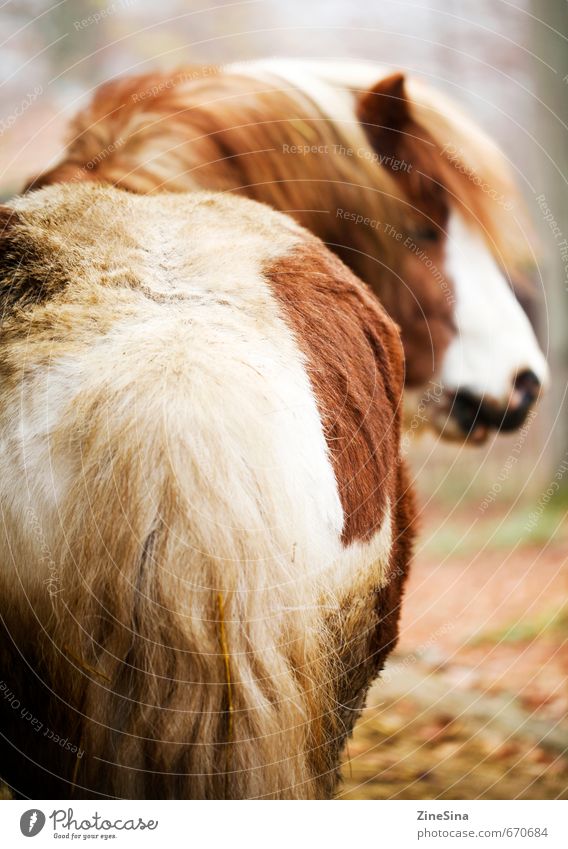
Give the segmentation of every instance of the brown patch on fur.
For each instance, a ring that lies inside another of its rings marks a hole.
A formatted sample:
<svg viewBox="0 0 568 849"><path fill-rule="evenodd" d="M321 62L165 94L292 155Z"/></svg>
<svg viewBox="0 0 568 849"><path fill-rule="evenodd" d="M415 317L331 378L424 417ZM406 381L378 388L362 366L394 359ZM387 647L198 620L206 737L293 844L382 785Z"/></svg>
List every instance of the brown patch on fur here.
<svg viewBox="0 0 568 849"><path fill-rule="evenodd" d="M454 320L454 297L452 284L439 273L445 261L443 240L425 245L418 236L410 237L406 238L408 248L401 279L395 282L387 276L381 296L381 302L389 315L395 316L400 329L405 355L405 385L410 388L426 385L438 372L444 354L456 331ZM412 287L407 284L407 279L413 280Z"/></svg>
<svg viewBox="0 0 568 849"><path fill-rule="evenodd" d="M443 162L440 158L433 139L412 117L404 86L404 75L399 72L379 81L375 87L360 98L357 105L357 116L364 128L374 149L384 157L385 166L391 170L395 179L399 181L411 203L423 217L422 226L435 230L445 227L449 210L448 200L443 182ZM390 162L401 160L410 167L394 171Z"/></svg>
<svg viewBox="0 0 568 849"><path fill-rule="evenodd" d="M0 208L0 237L4 238L8 235L9 231L17 222L21 220L16 211L6 206L1 205Z"/></svg>
<svg viewBox="0 0 568 849"><path fill-rule="evenodd" d="M0 211L0 260L2 272L0 287L0 316L5 317L15 306L21 309L50 300L59 291L66 286L67 281L57 260L57 243L43 243L33 238L33 230L27 223L25 218L17 210L1 206ZM26 253L26 262L22 261L22 252Z"/></svg>
<svg viewBox="0 0 568 849"><path fill-rule="evenodd" d="M265 274L282 306L308 362L308 370L321 415L345 515L343 540L346 545L356 540L368 540L379 530L384 514L385 499L392 493L391 474L397 459L403 381L401 345L395 327L372 296L338 259L312 240L306 245L265 268Z"/></svg>
<svg viewBox="0 0 568 849"><path fill-rule="evenodd" d="M321 416L345 516L343 539L344 545L371 539L384 522L386 501L390 503L393 540L385 585L378 586L370 571L353 582L342 597L339 609L326 618L324 644L334 646L328 688L332 690L334 708L324 716L324 751L329 767L323 772L321 759L316 770L323 797L334 792L338 776L338 758L363 706L368 689L397 643L402 596L412 553L415 511L414 502L404 464L399 457L400 412L403 381L401 341L393 324L368 290L330 253L313 241L267 267L265 273L306 357L308 371Z"/></svg>

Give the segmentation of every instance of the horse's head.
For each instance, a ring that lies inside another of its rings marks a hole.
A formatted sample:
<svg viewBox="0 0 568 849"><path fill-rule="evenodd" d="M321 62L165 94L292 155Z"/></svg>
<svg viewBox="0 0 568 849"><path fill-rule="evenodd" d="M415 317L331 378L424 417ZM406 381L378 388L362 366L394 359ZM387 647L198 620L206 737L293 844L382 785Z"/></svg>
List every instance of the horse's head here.
<svg viewBox="0 0 568 849"><path fill-rule="evenodd" d="M401 192L408 212L407 228L393 227L392 238L396 241L397 259L393 270L401 285L391 287L387 309L401 327L408 365L407 386L422 387L435 373L443 386L443 394L431 408L431 421L445 436L483 441L490 429L510 430L520 427L548 378L548 368L530 323L510 283L518 271L522 229L505 158L483 134L442 97L415 83L406 84L403 74L395 73L358 95L357 114L382 168L388 169Z"/></svg>

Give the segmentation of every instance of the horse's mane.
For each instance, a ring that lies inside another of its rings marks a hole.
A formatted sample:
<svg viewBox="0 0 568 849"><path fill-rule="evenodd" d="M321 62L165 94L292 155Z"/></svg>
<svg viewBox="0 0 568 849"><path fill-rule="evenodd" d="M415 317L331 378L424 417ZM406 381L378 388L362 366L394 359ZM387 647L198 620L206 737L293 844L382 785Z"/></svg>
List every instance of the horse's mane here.
<svg viewBox="0 0 568 849"><path fill-rule="evenodd" d="M332 245L337 242L338 224L332 221L339 206L348 211L361 210L361 191L365 193L365 220L387 222L404 231L412 216L412 209L393 174L362 156L309 154L308 168L302 156L283 154L283 146L344 146L356 151L370 145L359 122L340 119L346 96L364 93L363 82L355 86L344 80L341 62L333 71L338 116L320 111L308 92L261 72L256 77L255 62L250 69L188 66L172 71L114 80L100 87L89 105L74 118L64 162L30 185L42 185L63 180L94 179L141 193L160 190L185 191L197 188L239 192L293 214L303 225ZM431 175L442 180L454 204L481 229L498 262L515 281L532 262L527 220L507 159L494 142L449 99L429 85L410 76L405 85L413 117L430 139ZM362 256L381 257L385 265L396 266L397 246L381 227L351 228L352 248ZM367 66L364 75L372 79L373 69ZM389 70L376 66L377 76Z"/></svg>
<svg viewBox="0 0 568 849"><path fill-rule="evenodd" d="M291 210L305 227L333 243L337 240L336 208L358 212L364 190L366 215L371 220L393 224L402 230L411 213L394 176L368 159L333 151L341 145L356 150L369 144L354 115L350 126L328 120L300 90L237 72L225 73L224 68L183 67L177 71L114 80L98 88L91 102L76 116L70 126L64 159L50 171L29 183L31 188L62 181L92 179L139 193L161 191L185 191L202 188L220 191L238 191L286 212ZM384 264L393 265L396 243L380 229L359 228L357 251L380 256ZM287 149L313 146L331 151L326 154L286 154Z"/></svg>

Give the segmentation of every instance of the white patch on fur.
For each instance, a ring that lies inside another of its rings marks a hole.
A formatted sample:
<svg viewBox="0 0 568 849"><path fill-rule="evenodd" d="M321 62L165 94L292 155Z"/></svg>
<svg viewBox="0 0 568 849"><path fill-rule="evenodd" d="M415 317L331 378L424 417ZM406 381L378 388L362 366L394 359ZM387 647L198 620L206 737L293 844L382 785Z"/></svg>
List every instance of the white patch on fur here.
<svg viewBox="0 0 568 849"><path fill-rule="evenodd" d="M390 500L387 500L382 524L379 530L366 542L355 542L345 549L334 570L333 577L333 583L336 588L346 591L355 587L360 583L363 588L367 588L371 585L378 587L382 587L389 583L389 565L392 546L392 513Z"/></svg>
<svg viewBox="0 0 568 849"><path fill-rule="evenodd" d="M326 75L321 73L325 64L317 61L299 61L291 59L270 59L230 64L227 68L227 72L244 74L259 79L272 80L276 77L298 90L313 101L323 114L332 121L353 126L359 125L354 110L354 101L345 84L339 86L339 80L326 79Z"/></svg>
<svg viewBox="0 0 568 849"><path fill-rule="evenodd" d="M336 88L363 91L368 90L380 80L392 73L395 69L372 62L368 62L360 60L344 59L339 60L329 59L298 60L292 59L270 59L265 63L282 76L297 79L300 88L304 79L309 78L316 78Z"/></svg>
<svg viewBox="0 0 568 849"><path fill-rule="evenodd" d="M229 72L249 74L258 77L265 74L277 75L288 80L300 89L313 92L314 99L323 98L327 102L330 95L329 89L324 91L324 85L336 88L366 90L382 78L388 76L394 69L376 63L357 60L315 59L299 59L280 57L232 63L225 68Z"/></svg>
<svg viewBox="0 0 568 849"><path fill-rule="evenodd" d="M49 372L42 370L27 379L18 392L4 393L0 431L0 509L2 524L0 536L0 559L5 564L17 564L18 577L26 588L54 578L56 569L53 550L53 534L58 525L58 508L68 489L71 468L65 460L53 452L50 443L50 435L61 419L63 409L72 399L76 385L74 380L55 381L55 385L51 384Z"/></svg>
<svg viewBox="0 0 568 849"><path fill-rule="evenodd" d="M442 367L441 378L446 391L467 390L476 396L507 405L515 376L529 368L545 387L548 381L548 368L530 323L486 245L481 234L468 227L462 216L454 211L449 215L446 268L455 285L455 318L457 333L446 352Z"/></svg>

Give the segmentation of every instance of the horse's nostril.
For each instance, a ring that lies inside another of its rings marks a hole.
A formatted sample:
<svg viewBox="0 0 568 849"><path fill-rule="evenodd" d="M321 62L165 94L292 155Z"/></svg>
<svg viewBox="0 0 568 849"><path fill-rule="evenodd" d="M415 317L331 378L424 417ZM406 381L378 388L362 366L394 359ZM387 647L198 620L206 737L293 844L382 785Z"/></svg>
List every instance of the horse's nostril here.
<svg viewBox="0 0 568 849"><path fill-rule="evenodd" d="M509 407L514 409L518 407L527 408L531 406L536 400L540 391L541 385L539 379L532 371L527 369L517 375L514 384L514 388Z"/></svg>
<svg viewBox="0 0 568 849"><path fill-rule="evenodd" d="M515 430L522 425L539 394L541 387L540 381L532 371L527 369L517 375L514 382L509 400L505 407L487 398L481 398L466 390L461 390L457 392L454 398L451 410L451 415L457 422L463 432L471 437L482 430L485 432L489 429L505 431Z"/></svg>
<svg viewBox="0 0 568 849"><path fill-rule="evenodd" d="M474 428L478 421L483 408L483 402L466 390L460 390L456 394L452 404L451 413L453 417L458 423L463 432L467 434Z"/></svg>

